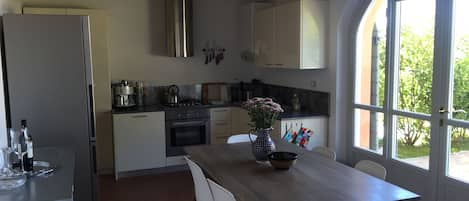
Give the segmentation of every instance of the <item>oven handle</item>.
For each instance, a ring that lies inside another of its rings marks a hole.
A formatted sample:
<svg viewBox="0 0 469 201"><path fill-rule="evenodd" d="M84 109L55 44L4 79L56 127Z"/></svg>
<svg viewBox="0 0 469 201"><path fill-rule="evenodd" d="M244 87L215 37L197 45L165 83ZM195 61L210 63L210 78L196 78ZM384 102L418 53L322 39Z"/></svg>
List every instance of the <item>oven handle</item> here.
<svg viewBox="0 0 469 201"><path fill-rule="evenodd" d="M173 127L183 127L190 126L201 125L205 125L205 121L189 121L187 122L175 122L170 125Z"/></svg>

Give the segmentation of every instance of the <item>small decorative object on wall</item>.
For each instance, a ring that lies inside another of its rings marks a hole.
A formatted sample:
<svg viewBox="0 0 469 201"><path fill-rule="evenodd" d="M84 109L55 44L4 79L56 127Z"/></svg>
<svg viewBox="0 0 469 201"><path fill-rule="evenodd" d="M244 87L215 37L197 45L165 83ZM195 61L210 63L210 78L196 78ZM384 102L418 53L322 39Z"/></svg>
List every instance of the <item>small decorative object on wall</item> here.
<svg viewBox="0 0 469 201"><path fill-rule="evenodd" d="M219 47L216 45L215 40L212 44L211 46L209 42L206 43L206 47L201 50L203 51L205 58L205 62L204 62L206 65L214 61L217 66L224 58L224 54L226 50L225 48Z"/></svg>
<svg viewBox="0 0 469 201"><path fill-rule="evenodd" d="M254 156L257 161L263 162L268 160L268 155L275 151L275 145L271 138L271 134L273 129L272 126L277 119L280 113L285 112L279 104L274 102L271 98L260 98L256 97L249 100L243 103L243 108L247 109L249 115L251 119L251 123L252 131L257 134L257 138L253 142L251 139L252 147L252 151Z"/></svg>
<svg viewBox="0 0 469 201"><path fill-rule="evenodd" d="M290 129L289 127L288 129L286 124L286 131L282 139L287 142L298 145L299 146L303 148L306 148L310 140L310 139L314 134L314 132L310 129L303 127L303 124L301 124L298 130L293 128L293 124L290 124Z"/></svg>

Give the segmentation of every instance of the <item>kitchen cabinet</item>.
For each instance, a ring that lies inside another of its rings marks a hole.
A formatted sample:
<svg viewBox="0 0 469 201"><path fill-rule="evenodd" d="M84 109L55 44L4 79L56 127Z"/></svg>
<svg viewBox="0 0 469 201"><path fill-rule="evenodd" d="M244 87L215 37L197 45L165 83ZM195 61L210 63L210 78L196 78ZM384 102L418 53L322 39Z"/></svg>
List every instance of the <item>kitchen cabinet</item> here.
<svg viewBox="0 0 469 201"><path fill-rule="evenodd" d="M273 5L269 7L257 8L254 14L254 52L256 56L255 61L256 65L261 67L278 68L303 69L320 69L326 67L326 57L327 26L328 0L296 0L294 1L288 1Z"/></svg>
<svg viewBox="0 0 469 201"><path fill-rule="evenodd" d="M258 10L255 14L254 22L255 26L255 30L254 34L255 42L256 57L255 60L257 65L264 66L268 66L273 67L276 52L275 51L274 22L275 24L274 17L274 9L269 8L267 9Z"/></svg>
<svg viewBox="0 0 469 201"><path fill-rule="evenodd" d="M166 167L166 152L165 129L165 116L164 112L151 112L147 113L117 114L113 114L114 135L115 171L116 181L119 177L119 173L130 171L150 169L162 167Z"/></svg>
<svg viewBox="0 0 469 201"><path fill-rule="evenodd" d="M232 125L231 120L232 108L230 107L223 107L221 108L211 108L210 111L210 129L211 143L214 144L218 144L225 143L227 139L231 136L231 131Z"/></svg>
<svg viewBox="0 0 469 201"><path fill-rule="evenodd" d="M248 111L242 108L237 107L233 107L232 109L231 116L232 114L231 122L232 126L231 133L235 135L236 134L247 134L249 133L251 129L250 122L250 116L248 115Z"/></svg>
<svg viewBox="0 0 469 201"><path fill-rule="evenodd" d="M281 119L281 136L283 137L288 129L292 128L294 131L298 131L301 126L305 128L310 129L313 133L312 137L311 137L309 142L306 147L308 150L312 150L314 147L321 146L327 146L328 130L328 118L324 116L318 116L314 117L293 118L285 119Z"/></svg>
<svg viewBox="0 0 469 201"><path fill-rule="evenodd" d="M94 104L95 113L98 163L98 172L112 172L112 156L106 153L112 153L112 117L111 113L112 107L111 91L109 87L111 83L110 78L110 72L108 68L107 37L107 16L105 11L97 9L56 8L46 8L24 7L23 10L23 14L63 15L80 15L89 16L90 36L91 58L93 69Z"/></svg>
<svg viewBox="0 0 469 201"><path fill-rule="evenodd" d="M251 129L250 122L250 118L247 110L239 107L226 107L222 108L213 108L210 110L211 114L211 144L221 144L226 143L228 138L233 135L244 134L249 134ZM280 122L279 120L274 123L272 137L276 139L280 139Z"/></svg>

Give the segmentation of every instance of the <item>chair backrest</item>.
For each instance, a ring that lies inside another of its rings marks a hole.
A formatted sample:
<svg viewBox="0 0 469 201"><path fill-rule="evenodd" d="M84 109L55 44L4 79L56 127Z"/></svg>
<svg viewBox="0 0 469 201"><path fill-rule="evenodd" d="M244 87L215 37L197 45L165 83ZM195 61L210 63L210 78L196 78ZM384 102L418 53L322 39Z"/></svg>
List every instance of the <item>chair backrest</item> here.
<svg viewBox="0 0 469 201"><path fill-rule="evenodd" d="M330 149L326 147L318 146L320 147L316 147L312 149L312 152L316 153L324 157L328 158L332 160L336 160L336 153Z"/></svg>
<svg viewBox="0 0 469 201"><path fill-rule="evenodd" d="M236 200L233 194L229 191L223 187L219 185L213 181L209 179L207 179L209 185L213 195L214 201L236 201Z"/></svg>
<svg viewBox="0 0 469 201"><path fill-rule="evenodd" d="M184 156L189 166L193 179L194 184L196 201L214 201L209 185L203 172L201 168L194 162L185 156Z"/></svg>
<svg viewBox="0 0 469 201"><path fill-rule="evenodd" d="M241 143L246 142L250 142L250 136L253 141L256 140L257 136L253 134L249 135L250 134L239 134L237 135L233 135L228 138L227 142L228 144Z"/></svg>
<svg viewBox="0 0 469 201"><path fill-rule="evenodd" d="M361 160L363 161L359 161L355 166L355 168L361 171L378 178L385 180L387 172L385 168L385 167L378 163L368 160Z"/></svg>

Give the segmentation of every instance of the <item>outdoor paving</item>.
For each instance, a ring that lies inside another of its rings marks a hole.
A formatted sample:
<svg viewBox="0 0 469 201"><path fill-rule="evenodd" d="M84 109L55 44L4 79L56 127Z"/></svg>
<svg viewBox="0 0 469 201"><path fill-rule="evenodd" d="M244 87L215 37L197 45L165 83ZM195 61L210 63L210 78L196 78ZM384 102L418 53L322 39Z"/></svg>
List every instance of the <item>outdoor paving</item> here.
<svg viewBox="0 0 469 201"><path fill-rule="evenodd" d="M455 153L451 153L449 157L449 176L454 178L468 182L469 182L469 151L462 151ZM404 159L400 160L403 161L425 169L428 169L429 163L429 156L423 156L425 157L420 157Z"/></svg>

